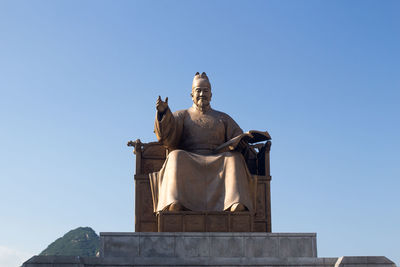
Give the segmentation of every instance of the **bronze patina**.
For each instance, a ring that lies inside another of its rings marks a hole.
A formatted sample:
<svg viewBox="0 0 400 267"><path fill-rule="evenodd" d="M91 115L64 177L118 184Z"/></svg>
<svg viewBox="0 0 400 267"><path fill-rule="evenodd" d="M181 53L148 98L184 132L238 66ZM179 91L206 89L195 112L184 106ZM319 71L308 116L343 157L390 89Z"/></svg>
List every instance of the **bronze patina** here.
<svg viewBox="0 0 400 267"><path fill-rule="evenodd" d="M253 198L256 182L249 171L242 153L246 148L246 143L242 141L238 143L225 152L216 153L215 148L244 133L238 125L230 116L222 112L212 109L210 104L212 95L211 84L205 72L196 74L193 80L191 96L193 101L193 106L188 109L172 113L168 105L168 98L163 101L159 95L156 105L155 131L157 138L170 152L163 166L159 172L151 173L150 177L154 203L154 211L158 212L167 210L174 211L186 210L197 211L248 211L253 212Z"/></svg>

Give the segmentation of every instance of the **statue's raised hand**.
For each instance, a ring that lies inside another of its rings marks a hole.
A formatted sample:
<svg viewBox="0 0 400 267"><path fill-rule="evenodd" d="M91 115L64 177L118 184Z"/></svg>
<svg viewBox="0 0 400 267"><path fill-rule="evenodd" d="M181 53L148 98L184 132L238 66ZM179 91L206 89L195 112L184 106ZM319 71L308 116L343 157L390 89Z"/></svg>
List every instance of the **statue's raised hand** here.
<svg viewBox="0 0 400 267"><path fill-rule="evenodd" d="M168 97L165 98L165 101L162 101L161 97L159 96L156 102L156 108L158 112L162 114L163 113L168 109Z"/></svg>

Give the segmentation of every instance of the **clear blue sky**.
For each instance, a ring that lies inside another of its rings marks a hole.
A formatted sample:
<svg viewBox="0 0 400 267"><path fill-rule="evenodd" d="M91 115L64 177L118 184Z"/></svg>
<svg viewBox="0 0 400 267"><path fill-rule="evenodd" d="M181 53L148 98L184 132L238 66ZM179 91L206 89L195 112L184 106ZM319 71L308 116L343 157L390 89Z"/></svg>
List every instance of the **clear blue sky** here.
<svg viewBox="0 0 400 267"><path fill-rule="evenodd" d="M71 229L81 226L90 226L98 232L113 231L134 231L134 156L126 141L139 138L143 141L154 141L153 126L156 98L168 96L171 110L185 109L191 105L190 92L194 72L207 72L213 85L213 108L229 113L244 130L256 129L269 131L273 139L271 155L272 187L272 223L274 232L317 232L318 256L369 255L384 255L400 264L400 140L400 1L289 1L1 1L0 7L0 263L15 258L26 260L31 255L40 253L50 243Z"/></svg>

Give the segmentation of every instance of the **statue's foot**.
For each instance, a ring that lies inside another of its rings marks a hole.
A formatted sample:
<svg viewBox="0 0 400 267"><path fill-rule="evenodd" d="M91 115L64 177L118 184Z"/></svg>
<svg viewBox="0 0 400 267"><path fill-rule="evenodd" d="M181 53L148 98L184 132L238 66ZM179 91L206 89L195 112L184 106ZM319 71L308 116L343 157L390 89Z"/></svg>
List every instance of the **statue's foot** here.
<svg viewBox="0 0 400 267"><path fill-rule="evenodd" d="M236 203L232 205L230 209L231 212L240 212L245 211L248 209L242 204L240 203Z"/></svg>
<svg viewBox="0 0 400 267"><path fill-rule="evenodd" d="M183 206L179 203L173 203L168 207L168 211L181 211L185 210L184 206Z"/></svg>

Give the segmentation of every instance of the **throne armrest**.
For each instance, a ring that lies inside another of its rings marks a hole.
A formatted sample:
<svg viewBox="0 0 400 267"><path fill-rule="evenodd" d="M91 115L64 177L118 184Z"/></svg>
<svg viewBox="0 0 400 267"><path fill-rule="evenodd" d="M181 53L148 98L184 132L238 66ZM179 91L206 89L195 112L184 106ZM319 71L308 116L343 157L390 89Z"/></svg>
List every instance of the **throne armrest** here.
<svg viewBox="0 0 400 267"><path fill-rule="evenodd" d="M135 141L129 141L126 146L134 147L134 151L133 151L136 156L136 175L149 174L147 173L156 172L160 170L166 158L167 150L161 143L157 142L142 143L139 138Z"/></svg>
<svg viewBox="0 0 400 267"><path fill-rule="evenodd" d="M247 161L251 173L263 176L270 176L270 161L269 152L270 154L271 141L269 141L262 143L250 144L249 146L250 148L253 152L254 153L252 157L250 157ZM254 163L255 165L257 167L254 167ZM255 159L254 157L255 154Z"/></svg>

